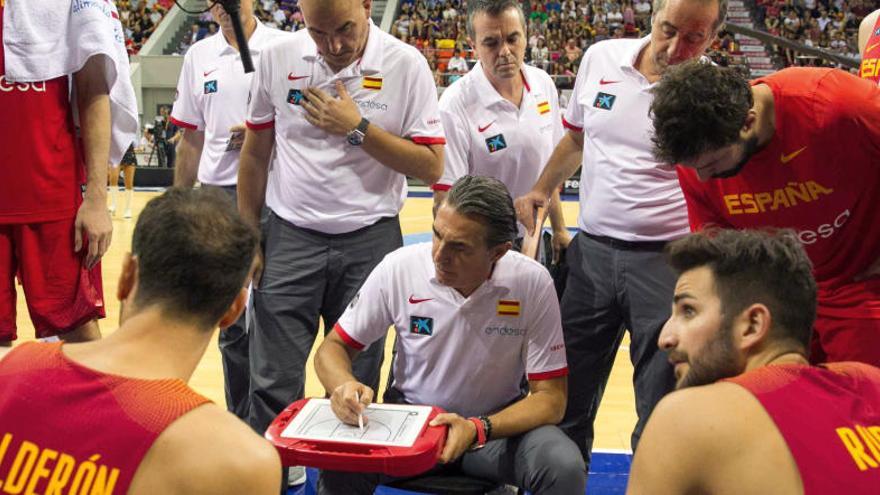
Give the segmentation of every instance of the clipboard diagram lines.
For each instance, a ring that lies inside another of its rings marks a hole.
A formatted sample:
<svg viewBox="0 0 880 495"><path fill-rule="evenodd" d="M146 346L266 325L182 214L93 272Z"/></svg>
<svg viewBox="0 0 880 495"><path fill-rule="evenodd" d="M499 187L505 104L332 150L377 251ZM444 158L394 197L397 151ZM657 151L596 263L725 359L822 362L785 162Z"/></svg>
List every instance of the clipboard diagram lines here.
<svg viewBox="0 0 880 495"><path fill-rule="evenodd" d="M343 423L337 419L333 413L328 399L312 399L282 433L282 437L314 440L335 441L339 442L406 447L412 446L425 425L432 408L425 406L398 405L388 404L371 404L365 411L364 415L367 420L363 432L358 427Z"/></svg>

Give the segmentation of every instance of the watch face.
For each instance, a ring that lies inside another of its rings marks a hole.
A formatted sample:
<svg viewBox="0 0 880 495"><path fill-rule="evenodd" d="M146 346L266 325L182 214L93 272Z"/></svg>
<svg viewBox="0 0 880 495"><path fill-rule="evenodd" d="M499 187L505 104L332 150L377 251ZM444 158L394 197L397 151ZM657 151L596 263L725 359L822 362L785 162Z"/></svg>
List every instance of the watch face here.
<svg viewBox="0 0 880 495"><path fill-rule="evenodd" d="M350 145L358 146L362 144L364 139L364 134L363 134L357 130L354 130L347 135L347 140Z"/></svg>

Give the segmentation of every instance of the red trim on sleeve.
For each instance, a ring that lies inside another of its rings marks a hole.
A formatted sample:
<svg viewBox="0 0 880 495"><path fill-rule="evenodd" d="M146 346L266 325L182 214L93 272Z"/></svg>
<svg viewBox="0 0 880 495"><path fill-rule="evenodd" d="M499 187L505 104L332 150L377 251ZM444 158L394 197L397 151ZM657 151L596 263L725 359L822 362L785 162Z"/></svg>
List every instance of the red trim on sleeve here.
<svg viewBox="0 0 880 495"><path fill-rule="evenodd" d="M170 122L176 126L193 130L197 130L197 126L177 119L172 116L171 118L170 116Z"/></svg>
<svg viewBox="0 0 880 495"><path fill-rule="evenodd" d="M431 191L447 191L451 189L451 185L445 184L441 184L437 183L430 186Z"/></svg>
<svg viewBox="0 0 880 495"><path fill-rule="evenodd" d="M365 345L361 344L345 332L345 331L337 322L334 326L334 330L347 345L359 351L364 349Z"/></svg>
<svg viewBox="0 0 880 495"><path fill-rule="evenodd" d="M415 143L421 145L438 145L436 144L445 145L446 143L445 137L424 137L414 136L410 139Z"/></svg>
<svg viewBox="0 0 880 495"><path fill-rule="evenodd" d="M246 121L246 128L257 131L258 130L262 130L274 127L274 119L265 123L253 123L249 121Z"/></svg>
<svg viewBox="0 0 880 495"><path fill-rule="evenodd" d="M527 375L527 379L531 381L538 381L567 376L569 372L567 366L562 368L555 370L538 373L530 374Z"/></svg>
<svg viewBox="0 0 880 495"><path fill-rule="evenodd" d="M569 123L563 116L562 121L563 126L567 128L576 132L583 132L583 128L581 127L576 126L570 123Z"/></svg>

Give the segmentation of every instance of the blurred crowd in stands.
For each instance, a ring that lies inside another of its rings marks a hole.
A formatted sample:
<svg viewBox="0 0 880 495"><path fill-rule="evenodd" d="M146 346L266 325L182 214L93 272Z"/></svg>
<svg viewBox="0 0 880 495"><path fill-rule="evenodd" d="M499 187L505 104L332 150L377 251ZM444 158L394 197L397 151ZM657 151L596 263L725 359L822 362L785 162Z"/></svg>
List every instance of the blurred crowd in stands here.
<svg viewBox="0 0 880 495"><path fill-rule="evenodd" d="M650 28L651 0L524 0L523 5L528 17L528 43L525 61L548 71L561 89L571 87L584 51L593 43L606 39L643 36ZM746 0L757 26L772 34L849 57L857 57L856 36L859 21L874 8L875 0ZM445 86L457 79L475 63L472 47L468 43L466 28L467 0L400 0L398 14L390 29L391 34L421 50L435 74L437 85ZM174 0L118 0L118 6L128 36L129 52L136 53L172 4ZM302 15L296 0L254 0L255 13L262 22L274 28L295 31L304 27ZM709 56L720 65L746 65L746 59L732 34L722 31L709 51ZM218 28L206 12L193 24L180 43L177 52L182 54L195 42L216 32ZM786 65L814 65L815 61L780 47L775 54Z"/></svg>
<svg viewBox="0 0 880 495"><path fill-rule="evenodd" d="M116 5L119 12L120 20L125 31L126 46L130 55L138 52L167 12L173 5L173 0L117 0Z"/></svg>
<svg viewBox="0 0 880 495"><path fill-rule="evenodd" d="M770 33L812 47L821 48L836 54L854 58L859 57L856 39L859 23L862 18L877 7L875 0L756 0L755 17L758 26L762 26ZM816 59L812 57L799 57L792 50L779 48L776 54L782 59L785 65L815 65Z"/></svg>

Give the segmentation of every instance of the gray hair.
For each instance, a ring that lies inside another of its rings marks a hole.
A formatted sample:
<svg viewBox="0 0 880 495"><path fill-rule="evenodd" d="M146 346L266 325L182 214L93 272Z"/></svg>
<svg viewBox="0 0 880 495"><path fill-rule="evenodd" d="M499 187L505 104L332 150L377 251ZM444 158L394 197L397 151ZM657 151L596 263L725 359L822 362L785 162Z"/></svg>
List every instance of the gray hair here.
<svg viewBox="0 0 880 495"><path fill-rule="evenodd" d="M509 9L516 9L519 14L521 20L524 36L527 33L526 18L521 2L517 0L470 0L468 3L467 28L467 33L475 43L476 37L473 25L473 20L477 13L484 13L493 17L497 17Z"/></svg>
<svg viewBox="0 0 880 495"><path fill-rule="evenodd" d="M511 197L505 185L500 181L491 177L466 175L457 180L449 191L443 203L453 208L457 213L480 221L485 227L486 244L490 247L507 242L512 242L518 234L516 215Z"/></svg>
<svg viewBox="0 0 880 495"><path fill-rule="evenodd" d="M718 2L719 9L718 14L718 18L713 26L713 30L717 31L726 20L728 8L728 0L714 0ZM652 22L654 16L665 8L667 0L653 0L652 13ZM705 3L713 0L699 0L700 2Z"/></svg>

